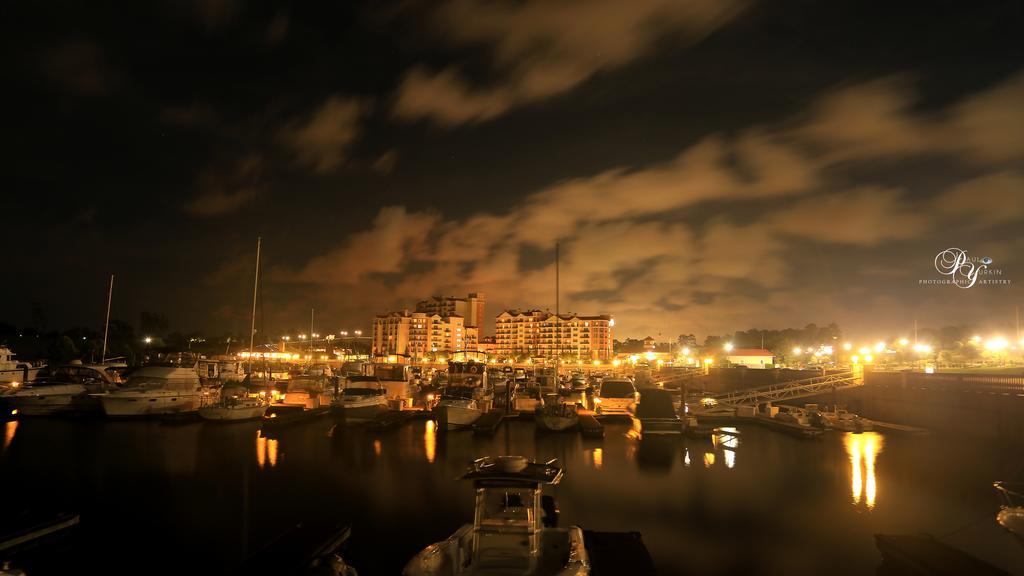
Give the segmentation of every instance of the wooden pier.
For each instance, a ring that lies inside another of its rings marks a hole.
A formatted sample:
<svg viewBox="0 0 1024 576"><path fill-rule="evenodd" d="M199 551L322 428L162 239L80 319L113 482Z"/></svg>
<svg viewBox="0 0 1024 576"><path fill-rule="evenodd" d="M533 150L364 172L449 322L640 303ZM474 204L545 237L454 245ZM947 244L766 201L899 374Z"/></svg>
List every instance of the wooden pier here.
<svg viewBox="0 0 1024 576"><path fill-rule="evenodd" d="M271 416L264 418L263 425L264 432L271 432L285 427L312 420L330 413L330 407L323 407L310 409L292 408L279 408L275 411L273 406Z"/></svg>
<svg viewBox="0 0 1024 576"><path fill-rule="evenodd" d="M366 423L365 429L376 432L381 432L389 430L399 425L407 422L419 415L421 411L407 410L390 410L380 414L374 419Z"/></svg>
<svg viewBox="0 0 1024 576"><path fill-rule="evenodd" d="M506 415L505 410L500 409L493 409L482 415L472 426L474 435L487 436L491 436L495 434L497 429L500 425Z"/></svg>

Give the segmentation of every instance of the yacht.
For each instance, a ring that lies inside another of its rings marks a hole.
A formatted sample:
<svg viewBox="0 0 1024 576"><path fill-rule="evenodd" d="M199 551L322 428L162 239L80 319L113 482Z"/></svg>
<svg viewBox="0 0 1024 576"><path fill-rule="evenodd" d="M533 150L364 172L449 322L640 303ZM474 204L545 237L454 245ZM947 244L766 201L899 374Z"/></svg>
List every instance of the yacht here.
<svg viewBox="0 0 1024 576"><path fill-rule="evenodd" d="M28 362L17 360L13 352L7 346L0 346L0 385L12 383L24 383L32 381L38 376L39 372L45 368L44 366L36 366Z"/></svg>
<svg viewBox="0 0 1024 576"><path fill-rule="evenodd" d="M314 373L295 374L288 380L282 403L286 405L300 406L305 409L314 409L330 404L333 393L333 388L327 385L330 377L322 373Z"/></svg>
<svg viewBox="0 0 1024 576"><path fill-rule="evenodd" d="M512 404L513 410L522 413L531 413L536 411L543 403L541 395L540 388L535 384L525 381L514 385L512 396Z"/></svg>
<svg viewBox="0 0 1024 576"><path fill-rule="evenodd" d="M332 411L344 418L345 423L363 423L374 419L380 414L388 410L388 401L385 388L376 376L353 375L348 377L345 385L338 396L332 401Z"/></svg>
<svg viewBox="0 0 1024 576"><path fill-rule="evenodd" d="M199 407L199 416L206 420L224 422L241 421L257 419L261 419L265 416L268 406L264 398L249 396L245 387L240 385L222 387L218 401Z"/></svg>
<svg viewBox="0 0 1024 576"><path fill-rule="evenodd" d="M167 366L143 366L127 374L127 381L119 390L99 395L106 416L134 416L153 415L188 412L194 412L200 407L203 395L198 376L193 367Z"/></svg>
<svg viewBox="0 0 1024 576"><path fill-rule="evenodd" d="M439 421L446 423L448 430L463 428L470 426L480 418L484 411L481 405L481 401L477 399L474 386L448 386L443 389L440 397L433 409Z"/></svg>
<svg viewBox="0 0 1024 576"><path fill-rule="evenodd" d="M51 369L46 369L34 380L26 384L15 384L4 397L8 406L22 415L45 415L68 412L89 411L99 411L100 405L93 395L105 393L117 389L119 379L116 369L106 365L85 365L78 362Z"/></svg>
<svg viewBox="0 0 1024 576"><path fill-rule="evenodd" d="M577 526L557 528L557 510L551 496L542 496L543 486L557 484L564 473L555 460L544 463L532 462L521 456L501 456L477 459L461 478L473 482L476 495L474 523L464 525L446 540L430 545L414 557L404 568L403 576L446 576L469 575L581 576L590 574L590 564L582 529Z"/></svg>

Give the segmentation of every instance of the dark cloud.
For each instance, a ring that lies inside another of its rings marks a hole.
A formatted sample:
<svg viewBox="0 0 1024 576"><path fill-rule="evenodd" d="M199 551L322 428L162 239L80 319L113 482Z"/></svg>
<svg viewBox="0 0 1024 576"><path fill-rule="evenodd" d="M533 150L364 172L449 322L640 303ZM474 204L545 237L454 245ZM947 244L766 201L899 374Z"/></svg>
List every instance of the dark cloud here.
<svg viewBox="0 0 1024 576"><path fill-rule="evenodd" d="M484 86L474 86L453 66L436 72L417 66L405 77L395 105L395 114L406 119L428 118L442 125L455 125L490 120L513 108L567 92L600 71L620 67L648 53L659 39L671 34L678 34L691 41L710 32L736 14L743 4L734 0L633 0L626 2L615 0L577 0L554 5L543 3L506 3L475 0L449 0L438 5L432 19L439 37L458 47L483 47L491 52L496 79Z"/></svg>
<svg viewBox="0 0 1024 576"><path fill-rule="evenodd" d="M292 123L281 132L282 141L291 148L299 161L317 172L324 173L332 171L342 165L347 156L348 149L359 134L359 123L367 108L366 103L358 99L335 95L329 98L306 118Z"/></svg>

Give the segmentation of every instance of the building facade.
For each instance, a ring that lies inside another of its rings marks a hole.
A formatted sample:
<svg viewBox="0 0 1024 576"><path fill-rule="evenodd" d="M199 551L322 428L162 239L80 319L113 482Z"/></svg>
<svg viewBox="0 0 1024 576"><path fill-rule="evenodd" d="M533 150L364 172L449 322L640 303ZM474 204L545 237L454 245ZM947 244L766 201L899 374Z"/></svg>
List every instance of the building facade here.
<svg viewBox="0 0 1024 576"><path fill-rule="evenodd" d="M465 298L434 296L417 303L415 311L444 317L455 316L460 316L464 318L464 323L466 327L482 328L485 318L485 307L486 301L484 293L471 293Z"/></svg>
<svg viewBox="0 0 1024 576"><path fill-rule="evenodd" d="M613 356L612 345L613 341L612 330L614 322L609 314L592 316L573 314L554 315L548 311L535 310L505 310L496 317L495 352L500 356L511 358L520 357L533 357L573 359L580 361L611 360Z"/></svg>
<svg viewBox="0 0 1024 576"><path fill-rule="evenodd" d="M768 350L757 348L745 349L747 348L736 348L729 352L726 357L727 361L731 364L751 368L761 369L774 367L774 354Z"/></svg>
<svg viewBox="0 0 1024 576"><path fill-rule="evenodd" d="M374 321L373 342L373 355L378 356L401 355L414 359L435 358L439 354L448 354L459 351L475 351L478 343L478 329L466 327L462 316L456 315L444 316L404 310L376 316Z"/></svg>

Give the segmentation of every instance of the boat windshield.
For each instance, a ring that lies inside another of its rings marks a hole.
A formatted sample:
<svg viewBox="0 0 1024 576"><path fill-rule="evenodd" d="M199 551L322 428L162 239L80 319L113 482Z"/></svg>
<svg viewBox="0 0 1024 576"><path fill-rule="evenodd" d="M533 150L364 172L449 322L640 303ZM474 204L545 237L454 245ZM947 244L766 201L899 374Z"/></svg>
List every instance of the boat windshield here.
<svg viewBox="0 0 1024 576"><path fill-rule="evenodd" d="M511 487L499 489L490 488L486 490L480 503L483 507L479 516L480 527L487 529L507 529L511 527L529 527L534 525L535 521L534 498L534 490L526 487L521 488Z"/></svg>
<svg viewBox="0 0 1024 576"><path fill-rule="evenodd" d="M445 388L442 395L446 397L465 398L473 398L474 392L474 387L458 386L451 386L446 388Z"/></svg>
<svg viewBox="0 0 1024 576"><path fill-rule="evenodd" d="M631 382L624 380L609 380L602 383L600 396L604 398L626 398L633 397L636 391L634 386Z"/></svg>

